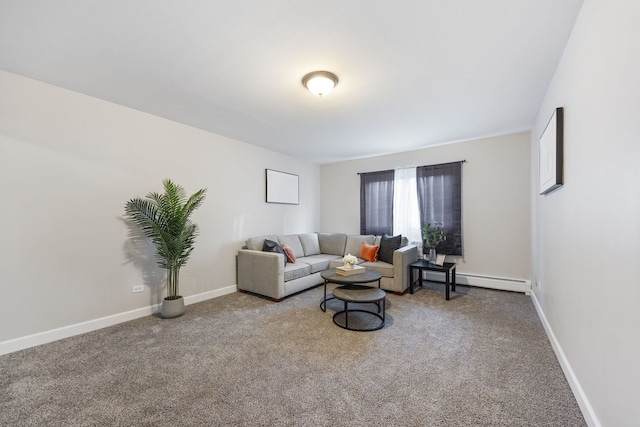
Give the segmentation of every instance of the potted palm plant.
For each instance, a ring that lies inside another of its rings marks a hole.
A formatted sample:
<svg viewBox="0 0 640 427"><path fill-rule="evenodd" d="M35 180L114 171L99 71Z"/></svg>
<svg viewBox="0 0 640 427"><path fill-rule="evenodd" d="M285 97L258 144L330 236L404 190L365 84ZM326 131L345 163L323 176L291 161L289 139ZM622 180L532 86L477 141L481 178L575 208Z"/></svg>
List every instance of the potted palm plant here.
<svg viewBox="0 0 640 427"><path fill-rule="evenodd" d="M184 301L179 292L179 272L181 267L185 265L194 247L195 239L198 233L198 226L190 221L190 216L202 203L205 197L206 189L201 189L188 198L183 187L174 183L168 179L163 180L164 194L152 192L148 194L145 199L135 198L128 201L125 206L126 216L134 222L152 242L155 246L157 264L167 272L167 295L162 302L161 316L165 318L177 317L185 312Z"/></svg>

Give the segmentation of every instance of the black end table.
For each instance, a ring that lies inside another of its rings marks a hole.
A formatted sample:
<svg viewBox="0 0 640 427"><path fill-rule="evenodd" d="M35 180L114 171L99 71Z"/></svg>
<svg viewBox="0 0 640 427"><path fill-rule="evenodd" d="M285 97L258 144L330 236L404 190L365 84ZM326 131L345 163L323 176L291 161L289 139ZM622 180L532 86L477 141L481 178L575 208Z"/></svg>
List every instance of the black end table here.
<svg viewBox="0 0 640 427"><path fill-rule="evenodd" d="M419 286L422 286L423 280L423 271L432 271L445 273L445 278L446 300L450 300L450 292L449 288L451 287L452 291L456 291L456 263L445 262L442 266L430 263L424 260L419 260L408 264L408 271L410 283L409 288L412 295L414 292L414 275L413 277L414 270L417 270L419 275Z"/></svg>

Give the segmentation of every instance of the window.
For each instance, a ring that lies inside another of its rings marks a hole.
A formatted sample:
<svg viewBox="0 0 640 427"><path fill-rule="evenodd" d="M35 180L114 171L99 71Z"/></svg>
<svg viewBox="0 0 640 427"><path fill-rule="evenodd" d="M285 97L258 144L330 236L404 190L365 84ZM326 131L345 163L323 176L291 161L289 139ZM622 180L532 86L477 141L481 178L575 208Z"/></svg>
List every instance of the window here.
<svg viewBox="0 0 640 427"><path fill-rule="evenodd" d="M443 164L361 174L361 197L360 201L361 219L361 234L401 234L407 237L411 243L420 245L422 240L422 224L431 223L440 223L447 232L447 239L438 245L437 252L449 255L462 255L461 174L462 162Z"/></svg>
<svg viewBox="0 0 640 427"><path fill-rule="evenodd" d="M440 223L447 232L445 241L440 243L436 249L440 253L451 255L462 255L461 187L461 170L462 162L451 163L418 167L416 172L418 196L421 224L432 223Z"/></svg>
<svg viewBox="0 0 640 427"><path fill-rule="evenodd" d="M360 214L360 233L377 235L392 234L393 228L393 208L394 186L394 170L374 172L361 174Z"/></svg>
<svg viewBox="0 0 640 427"><path fill-rule="evenodd" d="M422 246L422 239L421 226L418 203L416 180L416 167L411 168L395 169L393 213L393 234L396 235L400 234L407 237L409 244L414 244L420 247Z"/></svg>

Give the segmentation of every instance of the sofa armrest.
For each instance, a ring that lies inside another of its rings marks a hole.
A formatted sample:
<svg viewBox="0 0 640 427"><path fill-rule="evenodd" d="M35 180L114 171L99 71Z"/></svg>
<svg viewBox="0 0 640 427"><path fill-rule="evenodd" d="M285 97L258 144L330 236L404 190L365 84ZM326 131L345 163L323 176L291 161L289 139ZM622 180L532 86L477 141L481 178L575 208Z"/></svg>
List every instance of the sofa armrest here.
<svg viewBox="0 0 640 427"><path fill-rule="evenodd" d="M237 273L238 289L247 291L266 296L275 299L281 299L285 297L284 284L284 262L282 254L245 249L238 250L237 263Z"/></svg>
<svg viewBox="0 0 640 427"><path fill-rule="evenodd" d="M409 288L408 265L418 259L418 255L417 246L413 245L407 245L396 250L393 255L394 283L394 291L404 293L405 290Z"/></svg>

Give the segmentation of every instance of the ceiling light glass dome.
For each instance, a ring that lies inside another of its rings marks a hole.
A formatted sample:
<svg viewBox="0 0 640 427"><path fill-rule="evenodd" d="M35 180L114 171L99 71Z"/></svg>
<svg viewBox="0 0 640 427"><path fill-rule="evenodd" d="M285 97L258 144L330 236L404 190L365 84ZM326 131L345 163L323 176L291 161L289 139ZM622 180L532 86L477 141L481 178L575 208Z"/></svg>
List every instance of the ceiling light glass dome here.
<svg viewBox="0 0 640 427"><path fill-rule="evenodd" d="M315 71L305 75L302 80L302 84L313 94L320 97L324 96L331 92L338 82L338 77L333 73L326 71Z"/></svg>

